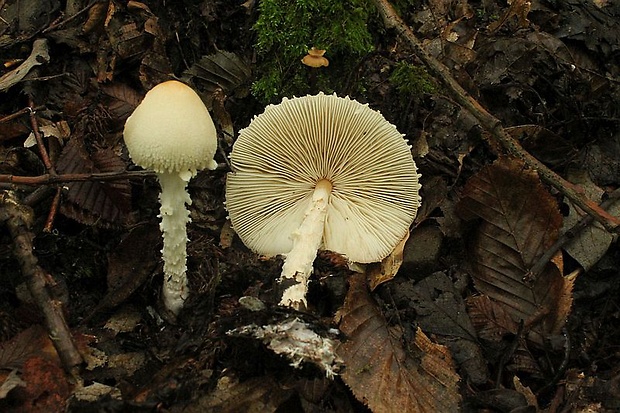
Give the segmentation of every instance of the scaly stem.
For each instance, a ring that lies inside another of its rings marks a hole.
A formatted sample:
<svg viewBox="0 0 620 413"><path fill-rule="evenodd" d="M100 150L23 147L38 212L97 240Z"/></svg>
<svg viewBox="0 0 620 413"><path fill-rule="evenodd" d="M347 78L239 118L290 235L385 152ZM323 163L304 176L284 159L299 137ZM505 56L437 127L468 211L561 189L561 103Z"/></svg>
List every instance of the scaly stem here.
<svg viewBox="0 0 620 413"><path fill-rule="evenodd" d="M160 228L163 234L163 243L162 256L164 263L164 271L165 277L163 287L163 297L166 308L175 315L179 313L188 295L188 290L186 274L186 264L187 224L190 220L186 205L191 205L192 201L186 190L188 180L178 174L168 173L162 173L157 175L161 186L160 200L161 206L159 215L161 219Z"/></svg>
<svg viewBox="0 0 620 413"><path fill-rule="evenodd" d="M286 279L293 279L296 283L285 290L280 304L286 306L297 308L305 307L308 280L312 272L313 264L316 254L322 243L327 207L332 189L331 183L324 179L317 183L312 197L312 201L298 230L292 234L293 242L293 247L286 257L282 270L280 282Z"/></svg>

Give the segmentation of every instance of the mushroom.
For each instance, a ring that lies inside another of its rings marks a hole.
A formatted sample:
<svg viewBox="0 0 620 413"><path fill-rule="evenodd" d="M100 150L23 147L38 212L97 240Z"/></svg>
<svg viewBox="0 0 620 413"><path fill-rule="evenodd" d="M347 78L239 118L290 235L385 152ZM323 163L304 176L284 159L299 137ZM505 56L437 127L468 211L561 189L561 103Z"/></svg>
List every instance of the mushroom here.
<svg viewBox="0 0 620 413"><path fill-rule="evenodd" d="M188 181L200 170L206 168L213 170L218 166L213 159L217 146L216 129L207 109L198 95L189 86L177 81L166 81L151 89L126 122L124 130L124 140L133 162L144 168L156 171L161 188L160 199L160 228L163 234L163 246L162 253L165 277L163 288L163 300L167 309L176 316L182 307L188 295L186 272L186 255L187 233L186 226L190 219L186 204L191 205L192 201L186 189Z"/></svg>
<svg viewBox="0 0 620 413"><path fill-rule="evenodd" d="M325 67L329 66L329 60L323 56L326 50L322 50L312 47L308 52L308 54L301 59L302 63L307 66L314 68Z"/></svg>
<svg viewBox="0 0 620 413"><path fill-rule="evenodd" d="M254 251L267 256L282 254L286 256L280 280L293 283L285 290L280 304L299 308L304 307L308 281L318 249L336 251L354 262L367 263L379 261L386 257L406 234L419 206L419 176L408 145L402 134L378 112L350 98L322 94L283 100L280 104L269 106L239 133L230 156L232 171L227 177L226 204L233 227L243 242Z"/></svg>

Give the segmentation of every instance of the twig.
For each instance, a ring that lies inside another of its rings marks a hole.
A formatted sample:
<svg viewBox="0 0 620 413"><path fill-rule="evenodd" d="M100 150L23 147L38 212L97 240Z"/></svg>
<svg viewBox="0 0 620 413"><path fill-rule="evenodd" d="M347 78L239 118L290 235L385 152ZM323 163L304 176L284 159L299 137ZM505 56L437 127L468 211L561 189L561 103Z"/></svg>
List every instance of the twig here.
<svg viewBox="0 0 620 413"><path fill-rule="evenodd" d="M535 280L542 272L548 263L564 245L574 239L583 230L593 222L593 217L590 215L585 215L572 227L566 231L564 233L537 261L531 268L525 276L525 279L530 280ZM606 210L616 203L620 197L620 189L617 189L612 192L606 200L600 204L600 207Z"/></svg>
<svg viewBox="0 0 620 413"><path fill-rule="evenodd" d="M20 110L16 112L1 118L0 119L0 123L3 123L8 122L21 116L32 113L34 111L45 109L44 105L35 108L27 107Z"/></svg>
<svg viewBox="0 0 620 413"><path fill-rule="evenodd" d="M45 167L48 172L52 175L56 175L56 171L52 164L47 151L43 142L42 137L39 131L38 122L36 116L36 112L33 108L34 108L34 103L32 99L33 98L29 98L30 118L32 129L37 145L40 154Z"/></svg>
<svg viewBox="0 0 620 413"><path fill-rule="evenodd" d="M47 219L44 226L43 231L47 233L52 232L53 228L54 219L57 214L60 204L60 200L62 191L61 187L57 187L56 190L56 194L55 194L51 204Z"/></svg>
<svg viewBox="0 0 620 413"><path fill-rule="evenodd" d="M98 0L91 0L88 5L87 5L76 13L70 16L65 19L58 22L53 23L42 31L41 33L45 34L62 26L72 21L83 14L87 12Z"/></svg>
<svg viewBox="0 0 620 413"><path fill-rule="evenodd" d="M34 186L47 185L70 182L85 181L111 181L125 179L135 178L156 177L155 173L151 171L123 171L116 172L96 173L70 174L58 174L54 175L48 174L36 176L0 175L0 183L6 183L14 185L23 185Z"/></svg>
<svg viewBox="0 0 620 413"><path fill-rule="evenodd" d="M575 186L552 171L522 148L520 144L506 133L499 120L492 115L462 88L454 79L447 68L428 53L424 48L411 29L406 25L387 0L374 0L387 28L392 28L402 37L413 50L416 55L426 66L433 76L440 80L458 104L467 109L507 152L516 157L521 159L531 168L537 171L541 179L558 190L574 203L600 223L611 232L617 232L620 227L620 219L609 214L588 198Z"/></svg>
<svg viewBox="0 0 620 413"><path fill-rule="evenodd" d="M62 303L52 298L48 292L49 276L38 264L38 259L34 256L32 243L33 235L30 230L30 224L33 214L31 209L19 203L17 199L9 192L2 192L0 196L0 221L6 224L13 240L14 254L21 267L22 275L34 300L43 314L48 333L66 371L77 378L78 367L83 361L81 356L76 347L62 311Z"/></svg>
<svg viewBox="0 0 620 413"><path fill-rule="evenodd" d="M53 176L57 175L56 171L52 163L48 152L43 142L43 139L39 131L38 123L35 110L30 110L30 119L33 133L43 162L49 174ZM49 232L52 230L52 226L59 207L60 201L61 189L59 186L56 190L56 194L53 199L50 208L44 229L44 231ZM29 98L29 104L30 108L34 108L34 102L31 96Z"/></svg>

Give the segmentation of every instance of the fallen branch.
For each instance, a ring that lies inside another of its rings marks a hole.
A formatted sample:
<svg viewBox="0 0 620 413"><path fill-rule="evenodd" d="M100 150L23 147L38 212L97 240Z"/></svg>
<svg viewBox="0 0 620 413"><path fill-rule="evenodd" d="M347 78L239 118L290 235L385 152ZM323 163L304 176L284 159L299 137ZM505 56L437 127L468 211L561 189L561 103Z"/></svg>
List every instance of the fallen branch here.
<svg viewBox="0 0 620 413"><path fill-rule="evenodd" d="M391 5L388 0L374 0L387 28L394 29L407 43L412 49L415 54L426 66L431 74L441 82L451 94L452 98L460 105L467 110L479 121L481 126L510 154L524 161L527 166L537 171L542 180L555 188L594 219L599 222L610 232L618 232L620 225L620 219L611 215L581 192L578 187L567 181L548 168L542 163L522 148L519 142L510 137L502 126L500 121L492 115L460 86L454 79L447 68L428 53L412 31L403 21Z"/></svg>
<svg viewBox="0 0 620 413"><path fill-rule="evenodd" d="M30 224L32 212L30 208L23 205L8 191L0 193L0 222L5 223L13 240L13 252L21 267L21 271L30 293L43 315L48 333L66 371L76 378L78 377L78 367L83 361L81 356L76 347L62 311L62 303L51 296L48 289L54 280L38 265L38 261L33 253L32 234L30 230Z"/></svg>
<svg viewBox="0 0 620 413"><path fill-rule="evenodd" d="M155 177L155 173L151 171L123 171L116 172L96 173L70 174L47 174L36 176L0 175L0 183L7 183L13 185L23 185L34 186L58 184L62 183L82 181L112 181L116 180L136 178Z"/></svg>

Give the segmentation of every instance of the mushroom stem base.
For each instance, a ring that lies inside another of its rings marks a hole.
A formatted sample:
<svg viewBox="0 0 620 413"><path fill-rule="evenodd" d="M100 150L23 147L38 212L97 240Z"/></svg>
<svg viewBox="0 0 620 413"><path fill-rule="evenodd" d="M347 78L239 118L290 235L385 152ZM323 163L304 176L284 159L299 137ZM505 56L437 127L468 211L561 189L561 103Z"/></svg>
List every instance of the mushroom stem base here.
<svg viewBox="0 0 620 413"><path fill-rule="evenodd" d="M191 205L191 199L186 190L189 176L170 173L159 173L158 177L162 190L160 194L160 228L163 234L163 243L162 256L164 263L163 301L167 309L175 315L179 313L188 295L188 290L186 274L186 264L187 224L190 220L186 205Z"/></svg>
<svg viewBox="0 0 620 413"><path fill-rule="evenodd" d="M327 213L327 207L332 189L331 183L323 179L317 183L312 197L312 201L299 228L292 234L293 246L291 250L286 256L281 275L280 282L286 279L293 279L296 283L286 289L280 302L281 305L299 308L306 306L306 296L308 281L312 271L314 260L323 240L324 226Z"/></svg>

